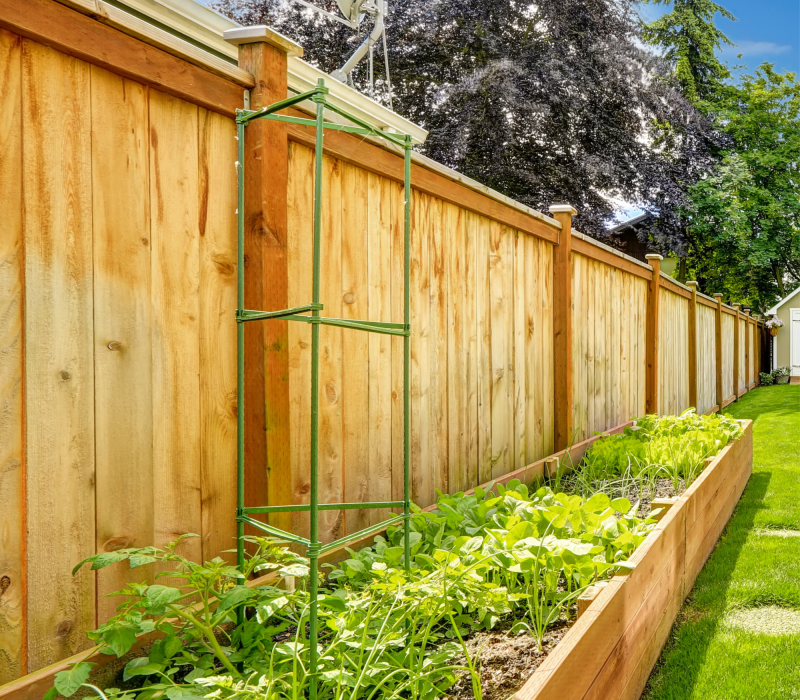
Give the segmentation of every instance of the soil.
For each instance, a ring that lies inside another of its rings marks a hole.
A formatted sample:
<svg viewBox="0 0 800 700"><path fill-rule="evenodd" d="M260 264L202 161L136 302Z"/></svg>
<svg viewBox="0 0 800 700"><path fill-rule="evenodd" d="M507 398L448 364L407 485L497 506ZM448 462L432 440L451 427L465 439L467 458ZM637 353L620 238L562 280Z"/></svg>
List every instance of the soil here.
<svg viewBox="0 0 800 700"><path fill-rule="evenodd" d="M574 623L575 610L573 608L570 619L562 618L549 627L544 639L542 652L538 651L535 639L530 634L509 635L510 624L495 630L476 633L466 640L466 644L473 661L480 670L482 696L484 700L506 700L520 689L527 681L535 670L555 647ZM474 700L470 675L463 671L454 686L448 691L447 700ZM461 656L453 662L459 665L466 663L465 656Z"/></svg>
<svg viewBox="0 0 800 700"><path fill-rule="evenodd" d="M654 498L669 498L682 495L686 489L685 483L681 480L677 492L671 479L662 478L655 481L655 494L647 484L641 493L637 484L633 484L624 490L620 488L602 488L598 485L597 491L606 491L612 498L625 497L634 505L639 500L639 507L637 511L637 517L644 518L650 514L651 509L650 504ZM560 489L566 493L576 493L577 478L570 474L561 477Z"/></svg>

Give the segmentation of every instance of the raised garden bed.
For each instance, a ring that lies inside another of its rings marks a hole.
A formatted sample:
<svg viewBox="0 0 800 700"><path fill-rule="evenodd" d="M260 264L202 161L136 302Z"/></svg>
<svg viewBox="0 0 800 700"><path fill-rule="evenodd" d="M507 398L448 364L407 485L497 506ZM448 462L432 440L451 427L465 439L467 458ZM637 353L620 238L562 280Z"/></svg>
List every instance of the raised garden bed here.
<svg viewBox="0 0 800 700"><path fill-rule="evenodd" d="M728 521L752 472L752 421L741 421L745 431L740 438L723 449L677 501L631 558L637 567L628 575L614 577L515 696L515 700L610 700L639 698L680 608Z"/></svg>

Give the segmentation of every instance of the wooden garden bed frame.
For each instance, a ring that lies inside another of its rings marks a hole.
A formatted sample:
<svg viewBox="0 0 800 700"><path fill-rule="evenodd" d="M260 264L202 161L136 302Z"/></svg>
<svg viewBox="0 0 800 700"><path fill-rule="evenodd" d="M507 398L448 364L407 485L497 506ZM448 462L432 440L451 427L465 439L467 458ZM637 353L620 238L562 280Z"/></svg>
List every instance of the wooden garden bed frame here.
<svg viewBox="0 0 800 700"><path fill-rule="evenodd" d="M708 460L706 469L677 501L631 558L638 565L630 574L613 578L515 696L515 700L632 700L639 698L666 641L679 610L732 514L752 472L752 420L741 421L745 429L740 439L728 445L714 458Z"/></svg>
<svg viewBox="0 0 800 700"><path fill-rule="evenodd" d="M670 510L631 558L638 565L630 574L613 579L516 695L514 700L615 700L619 698L638 698L658 657L680 607L720 536L752 472L752 421L741 421L746 430L739 440L725 447L715 458L708 460L707 468ZM100 654L96 647L66 659L0 687L0 700L39 700L52 685L55 674L84 659L97 664L92 676L100 678L106 665L120 666L117 657ZM555 468L555 460L567 467L578 464L592 444L604 435L622 433L628 422L483 485L506 484L513 479L530 482ZM248 581L249 586L263 585L271 580L271 575ZM325 560L335 561L347 553L334 550ZM151 635L144 635L132 651L152 641ZM365 541L350 544L356 548L370 543Z"/></svg>

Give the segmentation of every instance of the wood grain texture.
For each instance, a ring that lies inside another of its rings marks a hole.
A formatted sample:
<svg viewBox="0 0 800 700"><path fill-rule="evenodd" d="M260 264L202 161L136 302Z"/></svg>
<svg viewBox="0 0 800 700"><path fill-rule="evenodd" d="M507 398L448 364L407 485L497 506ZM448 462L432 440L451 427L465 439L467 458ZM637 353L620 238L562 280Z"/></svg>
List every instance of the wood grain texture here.
<svg viewBox="0 0 800 700"><path fill-rule="evenodd" d="M729 314L723 313L721 323L722 370L723 388L723 402L734 396L734 337L735 317Z"/></svg>
<svg viewBox="0 0 800 700"><path fill-rule="evenodd" d="M645 338L646 368L646 399L645 410L648 414L659 412L659 383L658 372L659 368L660 314L660 302L661 298L660 287L661 278L660 273L660 258L648 259L653 269L652 278L648 284L646 315L644 319L646 329Z"/></svg>
<svg viewBox="0 0 800 700"><path fill-rule="evenodd" d="M714 309L706 306L697 305L697 407L698 413L704 413L717 404L716 389L717 355L716 348L716 313Z"/></svg>
<svg viewBox="0 0 800 700"><path fill-rule="evenodd" d="M23 315L24 257L22 219L22 116L21 39L10 33L0 29L0 193L0 282L0 560L0 685L10 682L24 673L26 668L25 621L25 491L23 394L24 390L24 342Z"/></svg>
<svg viewBox="0 0 800 700"><path fill-rule="evenodd" d="M341 502L343 498L343 457L344 453L343 420L343 334L358 333L323 325L320 329L319 456L320 502ZM321 256L324 262L321 269L320 291L325 317L343 318L342 269L342 163L326 156L323 160L323 184ZM327 542L344 533L346 519L357 512L322 511L319 515L320 540ZM306 425L291 426L296 430L307 433L310 427ZM351 516L348 525L354 524ZM311 260L305 262L310 266Z"/></svg>
<svg viewBox="0 0 800 700"><path fill-rule="evenodd" d="M554 296L553 319L553 339L554 423L554 442L557 450L565 448L573 439L573 413L572 404L574 400L573 381L573 346L574 320L572 292L572 213L558 213L554 215L563 226L558 241L553 250L553 284Z"/></svg>
<svg viewBox="0 0 800 700"><path fill-rule="evenodd" d="M199 109L199 146L200 322L200 444L202 503L202 556L205 561L220 555L232 563L236 560L233 553L221 553L235 547L236 526L234 517L236 506L236 486L234 477L236 470L236 326L234 322L236 303L236 218L237 192L235 182L230 173L237 156L235 124L214 112Z"/></svg>
<svg viewBox="0 0 800 700"><path fill-rule="evenodd" d="M234 110L242 105L242 87L103 24L52 0L27 0L23 3L13 0L0 0L0 25L11 31L103 68L230 117L234 116Z"/></svg>
<svg viewBox="0 0 800 700"><path fill-rule="evenodd" d="M151 89L149 104L150 141L151 280L153 421L153 463L160 466L154 476L154 524L155 544L161 546L186 533L202 534L201 502L200 381L200 318L199 286L200 280L198 132L198 108L170 96ZM190 537L181 546L181 553L196 560L202 557L201 540Z"/></svg>
<svg viewBox="0 0 800 700"><path fill-rule="evenodd" d="M100 552L154 544L153 386L146 378L152 376L150 282L151 264L148 141L148 88L97 67L91 67L93 269L95 408L96 506L96 548ZM97 573L98 622L104 622L114 615L120 599L106 597L130 581L152 580L152 567L130 570L126 565L104 568Z"/></svg>
<svg viewBox="0 0 800 700"><path fill-rule="evenodd" d="M343 377L344 487L344 495L347 502L369 501L369 456L370 442L368 426L370 421L369 390L369 336L365 331L344 330L342 340ZM342 167L342 193L349 193L343 199L342 214L341 293L343 318L356 320L369 318L369 263L368 172L345 163ZM347 532L354 532L368 526L370 514L365 510L354 510L347 513Z"/></svg>
<svg viewBox="0 0 800 700"><path fill-rule="evenodd" d="M95 551L94 371L93 300L90 66L26 39L22 51L22 115L26 128L23 140L23 161L25 280L37 280L25 288L25 379L27 518L36 527L28 527L27 568L28 672L33 671L89 646L83 632L95 625L95 575L85 569L72 578L71 567Z"/></svg>
<svg viewBox="0 0 800 700"><path fill-rule="evenodd" d="M594 431L606 430L640 414L643 409L644 362L644 343L636 342L644 330L640 321L645 312L647 282L636 275L632 275L581 254L573 253L573 270L572 293L575 324L573 338L573 417L576 441L584 439Z"/></svg>
<svg viewBox="0 0 800 700"><path fill-rule="evenodd" d="M661 305L659 329L660 341L660 349L658 363L659 393L658 412L663 415L678 415L689 407L688 346L688 320L690 300L663 287L660 291L661 297Z"/></svg>
<svg viewBox="0 0 800 700"><path fill-rule="evenodd" d="M312 258L313 224L314 158L311 149L290 142L289 150L287 252L288 277L292 282L288 289L288 306L293 307L308 304L312 297L312 269L309 263ZM293 323L288 326L289 352L289 403L292 504L308 503L310 489L309 475L310 453L310 390L311 326L304 323ZM308 513L293 513L292 518L292 531L307 538L309 531Z"/></svg>
<svg viewBox="0 0 800 700"><path fill-rule="evenodd" d="M389 501L392 496L392 456L391 337L383 334L368 334L369 367L368 386L369 429L368 496L370 501ZM367 183L368 207L368 320L387 322L392 321L391 254L392 237L391 232L392 214L391 183L388 179L369 173ZM366 512L369 524L374 524L390 517L387 509Z"/></svg>

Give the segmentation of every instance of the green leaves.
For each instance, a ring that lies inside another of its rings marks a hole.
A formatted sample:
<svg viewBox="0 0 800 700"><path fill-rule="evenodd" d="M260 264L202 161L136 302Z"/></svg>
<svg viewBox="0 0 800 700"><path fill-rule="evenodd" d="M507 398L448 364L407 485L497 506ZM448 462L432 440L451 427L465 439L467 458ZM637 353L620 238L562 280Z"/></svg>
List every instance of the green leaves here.
<svg viewBox="0 0 800 700"><path fill-rule="evenodd" d="M62 696L69 697L75 693L88 679L92 668L95 664L84 662L80 662L71 667L69 670L59 672L55 674L54 689Z"/></svg>

